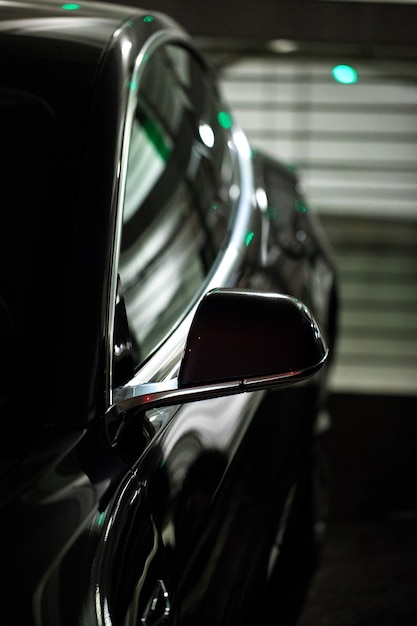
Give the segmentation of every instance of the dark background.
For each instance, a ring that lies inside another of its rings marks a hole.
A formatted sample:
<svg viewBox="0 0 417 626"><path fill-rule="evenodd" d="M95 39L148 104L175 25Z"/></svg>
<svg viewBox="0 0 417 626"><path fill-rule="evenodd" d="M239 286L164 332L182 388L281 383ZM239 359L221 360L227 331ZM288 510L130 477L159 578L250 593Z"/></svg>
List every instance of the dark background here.
<svg viewBox="0 0 417 626"><path fill-rule="evenodd" d="M178 21L194 37L215 40L216 46L235 47L245 47L262 46L268 39L286 39L304 43L304 50L308 52L311 47L345 45L355 48L359 54L417 56L417 3L314 0L258 0L254 2L235 0L211 0L207 2L192 0L150 0L144 2L136 0L128 0L123 3L166 13Z"/></svg>
<svg viewBox="0 0 417 626"><path fill-rule="evenodd" d="M387 395L332 394L329 404L332 420L332 426L326 436L325 448L329 466L330 494L330 513L322 561L315 577L308 600L298 626L416 626L417 619L417 398L412 396Z"/></svg>

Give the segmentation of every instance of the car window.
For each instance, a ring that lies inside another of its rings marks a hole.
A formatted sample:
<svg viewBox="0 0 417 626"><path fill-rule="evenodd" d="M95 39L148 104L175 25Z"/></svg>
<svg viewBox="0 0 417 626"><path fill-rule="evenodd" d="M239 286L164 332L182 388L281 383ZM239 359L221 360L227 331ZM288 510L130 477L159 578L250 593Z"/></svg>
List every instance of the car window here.
<svg viewBox="0 0 417 626"><path fill-rule="evenodd" d="M190 51L180 46L168 45L157 50L146 62L140 75L135 115L131 131L126 183L119 271L133 348L134 367L138 367L163 340L196 300L227 238L232 206L230 191L237 169L226 117L221 111L210 77Z"/></svg>

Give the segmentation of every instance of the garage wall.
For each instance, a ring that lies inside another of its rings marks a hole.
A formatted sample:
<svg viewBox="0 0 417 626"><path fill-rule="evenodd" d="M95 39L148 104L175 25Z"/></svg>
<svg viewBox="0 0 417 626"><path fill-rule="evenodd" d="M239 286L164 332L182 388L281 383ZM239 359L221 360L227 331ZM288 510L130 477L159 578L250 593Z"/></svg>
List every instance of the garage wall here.
<svg viewBox="0 0 417 626"><path fill-rule="evenodd" d="M259 58L242 58L222 71L222 81L224 92L253 145L296 167L305 186L310 207L319 213L333 249L339 274L341 293L341 322L336 364L331 383L334 391L361 393L417 395L417 64L400 62L343 60L357 68L358 82L352 85L336 84L330 70L340 59L290 60L281 57Z"/></svg>
<svg viewBox="0 0 417 626"><path fill-rule="evenodd" d="M254 146L276 156L297 167L306 186L310 202L320 213L406 217L416 218L417 195L417 63L329 59L321 60L297 59L288 60L281 55L268 58L245 58L225 68L221 75L225 94L234 109L237 118ZM332 77L332 67L340 62L349 63L357 69L358 81L351 85L337 84Z"/></svg>

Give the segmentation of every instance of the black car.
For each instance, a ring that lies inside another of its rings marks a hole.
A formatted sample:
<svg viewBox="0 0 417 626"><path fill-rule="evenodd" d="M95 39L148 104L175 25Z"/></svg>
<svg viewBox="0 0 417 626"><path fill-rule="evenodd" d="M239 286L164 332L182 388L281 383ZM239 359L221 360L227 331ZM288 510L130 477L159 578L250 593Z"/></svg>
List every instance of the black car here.
<svg viewBox="0 0 417 626"><path fill-rule="evenodd" d="M296 619L317 560L322 524L318 418L326 403L326 383L337 328L337 280L325 239L300 190L296 176L277 162L253 150L220 95L214 74L192 40L168 17L134 8L95 3L27 2L0 0L0 137L1 155L0 304L0 564L1 620L21 626L159 626L238 626L267 623L290 624Z"/></svg>

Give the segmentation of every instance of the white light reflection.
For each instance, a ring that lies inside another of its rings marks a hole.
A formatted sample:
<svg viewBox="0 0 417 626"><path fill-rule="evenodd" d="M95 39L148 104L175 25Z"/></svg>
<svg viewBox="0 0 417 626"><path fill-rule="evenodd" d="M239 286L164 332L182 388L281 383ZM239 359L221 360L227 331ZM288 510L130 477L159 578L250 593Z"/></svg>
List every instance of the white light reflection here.
<svg viewBox="0 0 417 626"><path fill-rule="evenodd" d="M230 189L229 194L231 199L235 201L239 198L240 192L240 187L236 184L232 184L230 187Z"/></svg>
<svg viewBox="0 0 417 626"><path fill-rule="evenodd" d="M208 148L212 148L214 145L215 141L215 137L214 132L210 125L206 123L201 123L199 126L199 133L201 140Z"/></svg>
<svg viewBox="0 0 417 626"><path fill-rule="evenodd" d="M122 44L121 48L122 50L122 54L124 57L128 57L131 49L132 47L132 42L130 41L124 41Z"/></svg>
<svg viewBox="0 0 417 626"><path fill-rule="evenodd" d="M256 201L257 205L262 212L266 212L266 211L268 207L268 201L266 193L264 189L262 188L257 188L255 194Z"/></svg>

